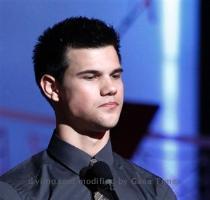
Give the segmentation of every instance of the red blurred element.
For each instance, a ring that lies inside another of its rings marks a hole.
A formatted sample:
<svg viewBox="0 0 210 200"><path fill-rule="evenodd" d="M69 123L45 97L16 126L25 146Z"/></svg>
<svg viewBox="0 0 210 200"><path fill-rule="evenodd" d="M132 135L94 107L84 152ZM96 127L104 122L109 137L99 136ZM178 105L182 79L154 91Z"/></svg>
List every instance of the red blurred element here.
<svg viewBox="0 0 210 200"><path fill-rule="evenodd" d="M47 125L53 125L55 124L55 120L51 117L44 116L32 113L29 113L21 111L13 110L4 108L0 108L0 116L12 119L17 119L23 121L25 121L29 123L37 123Z"/></svg>

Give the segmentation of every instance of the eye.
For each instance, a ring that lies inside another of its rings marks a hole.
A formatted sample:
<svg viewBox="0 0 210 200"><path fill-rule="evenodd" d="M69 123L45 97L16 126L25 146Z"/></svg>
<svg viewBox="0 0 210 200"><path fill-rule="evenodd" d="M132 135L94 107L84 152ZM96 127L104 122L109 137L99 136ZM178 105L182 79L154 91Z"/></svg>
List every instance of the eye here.
<svg viewBox="0 0 210 200"><path fill-rule="evenodd" d="M111 76L115 79L117 79L121 78L121 73L116 73Z"/></svg>
<svg viewBox="0 0 210 200"><path fill-rule="evenodd" d="M88 80L92 80L97 78L99 76L95 75L87 75L83 76L83 79Z"/></svg>

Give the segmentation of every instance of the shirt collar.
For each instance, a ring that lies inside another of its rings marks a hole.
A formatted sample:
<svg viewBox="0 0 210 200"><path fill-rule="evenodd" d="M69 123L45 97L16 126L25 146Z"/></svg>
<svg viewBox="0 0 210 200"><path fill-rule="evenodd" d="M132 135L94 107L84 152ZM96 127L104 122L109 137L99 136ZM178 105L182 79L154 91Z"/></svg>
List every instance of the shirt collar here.
<svg viewBox="0 0 210 200"><path fill-rule="evenodd" d="M83 151L70 144L65 142L58 137L54 130L54 132L47 149L48 153L57 160L68 168L74 171L75 173L79 174L80 170L85 167L88 166L92 157L90 155ZM98 161L102 161L106 163L110 166L113 164L113 157L111 144L110 139L105 146L94 156Z"/></svg>

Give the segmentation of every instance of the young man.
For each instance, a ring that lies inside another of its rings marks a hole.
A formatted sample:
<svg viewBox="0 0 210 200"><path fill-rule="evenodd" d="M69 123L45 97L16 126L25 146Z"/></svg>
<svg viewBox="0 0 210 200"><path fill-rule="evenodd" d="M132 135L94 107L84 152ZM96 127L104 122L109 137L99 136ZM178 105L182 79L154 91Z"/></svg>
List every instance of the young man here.
<svg viewBox="0 0 210 200"><path fill-rule="evenodd" d="M54 109L56 118L56 128L47 149L19 165L5 174L0 179L0 197L4 199L31 199L42 200L51 199L55 200L59 199L64 200L85 200L95 198L107 199L134 200L141 199L150 200L155 199L164 200L172 200L176 199L175 195L167 184L158 177L143 169L129 162L112 152L110 140L110 129L117 124L123 104L123 93L122 68L120 62L119 38L114 29L98 19L90 19L83 17L74 17L63 21L46 30L40 38L34 50L34 65L36 81L42 93ZM85 178L86 174L95 168L96 163L102 163L101 169L97 169L100 175L93 175L99 178L107 176L109 181L113 181L112 188L109 190L107 185L101 190L97 183L87 185Z"/></svg>

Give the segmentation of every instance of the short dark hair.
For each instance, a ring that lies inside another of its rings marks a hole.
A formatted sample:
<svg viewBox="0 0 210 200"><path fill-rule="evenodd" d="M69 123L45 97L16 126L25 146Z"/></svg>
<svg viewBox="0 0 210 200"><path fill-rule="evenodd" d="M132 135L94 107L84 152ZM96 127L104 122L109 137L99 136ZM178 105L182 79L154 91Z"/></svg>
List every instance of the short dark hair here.
<svg viewBox="0 0 210 200"><path fill-rule="evenodd" d="M62 83L64 73L68 65L66 58L66 51L69 47L72 48L96 48L111 45L114 47L118 55L120 61L121 61L119 36L112 26L107 25L106 23L100 20L92 18L82 17L72 17L64 20L45 30L43 34L38 38L38 41L34 48L33 55L33 59L35 75L36 82L40 89L40 81L43 75L46 74L52 75L56 80ZM43 93L41 89L42 95Z"/></svg>

